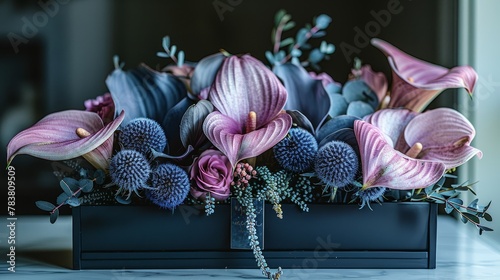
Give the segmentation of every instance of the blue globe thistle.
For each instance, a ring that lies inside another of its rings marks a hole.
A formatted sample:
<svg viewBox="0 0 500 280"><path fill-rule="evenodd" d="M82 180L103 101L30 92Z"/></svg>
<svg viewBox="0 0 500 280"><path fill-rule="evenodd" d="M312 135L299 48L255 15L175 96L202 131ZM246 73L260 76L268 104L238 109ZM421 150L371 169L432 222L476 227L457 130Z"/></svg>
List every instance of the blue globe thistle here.
<svg viewBox="0 0 500 280"><path fill-rule="evenodd" d="M354 179L358 170L358 158L353 148L344 142L340 141L331 141L319 149L315 161L314 169L318 177L322 182L328 186L338 188L342 188L353 182Z"/></svg>
<svg viewBox="0 0 500 280"><path fill-rule="evenodd" d="M273 149L275 157L278 162L285 170L297 173L303 172L310 168L315 158L318 148L318 144L314 136L307 131L301 128L292 128L286 137L275 145Z"/></svg>
<svg viewBox="0 0 500 280"><path fill-rule="evenodd" d="M374 188L369 188L364 190L360 190L353 195L359 198L361 202L360 209L362 209L366 204L371 210L370 202L376 201L377 202L382 202L383 200L383 196L387 188L383 187L372 187Z"/></svg>
<svg viewBox="0 0 500 280"><path fill-rule="evenodd" d="M155 204L163 208L173 209L184 201L188 194L190 189L190 181L187 172L178 166L170 163L166 163L158 166L153 172L151 178L151 188L146 189L146 197Z"/></svg>
<svg viewBox="0 0 500 280"><path fill-rule="evenodd" d="M134 150L122 150L112 157L109 167L110 175L113 183L119 186L118 194L121 193L128 194L127 199L128 199L133 191L137 193L138 189L146 186L146 184L151 172L150 165L148 161L143 154Z"/></svg>
<svg viewBox="0 0 500 280"><path fill-rule="evenodd" d="M125 149L130 149L138 151L145 155L149 155L152 149L159 152L163 152L167 144L167 140L164 132L161 126L154 120L146 118L135 118L128 123L122 130L119 136L119 143L122 144Z"/></svg>

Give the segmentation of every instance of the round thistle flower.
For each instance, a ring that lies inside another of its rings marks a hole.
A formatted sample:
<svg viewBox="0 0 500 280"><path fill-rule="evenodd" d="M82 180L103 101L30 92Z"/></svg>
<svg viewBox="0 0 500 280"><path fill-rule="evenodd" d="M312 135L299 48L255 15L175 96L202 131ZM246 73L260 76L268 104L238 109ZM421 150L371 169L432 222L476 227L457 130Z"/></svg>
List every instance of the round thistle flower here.
<svg viewBox="0 0 500 280"><path fill-rule="evenodd" d="M312 134L301 128L291 128L288 134L285 138L275 145L273 149L275 157L278 162L285 170L300 173L310 168L314 160L318 150L318 143Z"/></svg>
<svg viewBox="0 0 500 280"><path fill-rule="evenodd" d="M119 186L118 193L127 193L129 198L132 192L133 191L137 193L139 188L145 187L151 172L150 166L148 161L144 155L134 150L122 150L112 157L109 167L110 175L113 183Z"/></svg>
<svg viewBox="0 0 500 280"><path fill-rule="evenodd" d="M353 148L344 142L340 141L331 141L319 149L315 161L314 169L318 177L322 182L328 186L338 188L342 188L353 182L355 176L358 170L358 158Z"/></svg>
<svg viewBox="0 0 500 280"><path fill-rule="evenodd" d="M154 120L146 118L137 118L132 120L123 128L119 137L119 141L125 149L130 149L138 151L148 156L153 148L156 151L163 152L167 144L167 140L164 132L160 125Z"/></svg>
<svg viewBox="0 0 500 280"><path fill-rule="evenodd" d="M360 209L362 209L366 204L371 210L370 202L376 201L378 202L382 202L384 193L385 193L386 189L385 187L372 187L374 188L369 188L364 190L360 190L354 194L354 195L360 199L361 203Z"/></svg>
<svg viewBox="0 0 500 280"><path fill-rule="evenodd" d="M155 204L163 208L173 209L184 201L188 194L190 189L190 184L187 172L178 166L170 163L166 163L158 166L153 172L151 178L151 188L146 189L146 197Z"/></svg>

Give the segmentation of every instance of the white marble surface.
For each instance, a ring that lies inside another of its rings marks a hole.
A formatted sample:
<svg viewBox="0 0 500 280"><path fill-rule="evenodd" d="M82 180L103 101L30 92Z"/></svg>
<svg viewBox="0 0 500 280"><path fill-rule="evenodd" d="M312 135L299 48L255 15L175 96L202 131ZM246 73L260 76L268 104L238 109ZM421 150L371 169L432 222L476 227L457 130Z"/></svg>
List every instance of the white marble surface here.
<svg viewBox="0 0 500 280"><path fill-rule="evenodd" d="M52 280L67 279L75 280L82 279L130 280L146 278L152 279L264 279L258 269L230 270L93 270L76 271L71 270L71 217L62 217L52 226L48 221L48 217L40 216L38 217L18 217L16 231L16 272L12 273L7 270L8 266L6 262L8 232L6 231L7 217L0 217L0 247L1 251L0 260L0 279ZM403 279L407 280L426 279L481 279L500 279L500 246L489 242L487 235L493 233L486 233L482 236L478 235L471 225L464 225L446 216L438 218L438 232L437 269L310 269L298 270L286 269L282 279Z"/></svg>

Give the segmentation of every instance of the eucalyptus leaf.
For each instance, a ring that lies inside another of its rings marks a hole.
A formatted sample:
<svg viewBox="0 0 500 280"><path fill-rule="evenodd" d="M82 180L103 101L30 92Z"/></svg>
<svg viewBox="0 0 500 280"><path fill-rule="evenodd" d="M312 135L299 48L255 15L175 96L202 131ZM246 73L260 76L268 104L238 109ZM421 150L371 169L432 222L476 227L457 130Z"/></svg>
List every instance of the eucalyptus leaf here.
<svg viewBox="0 0 500 280"><path fill-rule="evenodd" d="M265 54L265 56L271 65L274 65L276 61L273 54L269 51L266 51Z"/></svg>
<svg viewBox="0 0 500 280"><path fill-rule="evenodd" d="M57 200L56 201L58 205L62 205L67 203L65 202L72 196L68 196L66 193L61 193L57 198Z"/></svg>
<svg viewBox="0 0 500 280"><path fill-rule="evenodd" d="M296 25L296 23L292 21L287 22L283 27L283 30L286 31L287 31L294 28Z"/></svg>
<svg viewBox="0 0 500 280"><path fill-rule="evenodd" d="M324 59L325 56L319 49L315 48L317 49L313 49L309 54L308 61L309 61L314 64L316 64L320 62Z"/></svg>
<svg viewBox="0 0 500 280"><path fill-rule="evenodd" d="M300 57L302 55L302 51L299 49L292 49L290 53L292 55L290 56L296 57Z"/></svg>
<svg viewBox="0 0 500 280"><path fill-rule="evenodd" d="M294 39L292 38L287 38L283 40L280 43L280 47L284 47L290 45L294 43Z"/></svg>
<svg viewBox="0 0 500 280"><path fill-rule="evenodd" d="M78 190L79 188L79 184L77 180L70 177L66 177L60 181L60 185L62 189L68 196L72 196L74 192Z"/></svg>
<svg viewBox="0 0 500 280"><path fill-rule="evenodd" d="M477 198L475 199L471 202L469 204L467 207L468 209L472 209L477 210L478 208L478 200Z"/></svg>
<svg viewBox="0 0 500 280"><path fill-rule="evenodd" d="M462 215L466 217L470 220L477 224L481 223L480 222L479 218L475 215L470 213L464 212L462 212Z"/></svg>
<svg viewBox="0 0 500 280"><path fill-rule="evenodd" d="M106 176L104 171L100 169L95 171L93 176L95 180L96 184L100 185L104 183L105 179Z"/></svg>
<svg viewBox="0 0 500 280"><path fill-rule="evenodd" d="M172 57L175 56L177 50L177 46L176 45L172 45L170 49L170 54Z"/></svg>
<svg viewBox="0 0 500 280"><path fill-rule="evenodd" d="M166 37L163 37L162 43L162 47L166 50L168 50L170 47L170 37L168 36L164 36Z"/></svg>
<svg viewBox="0 0 500 280"><path fill-rule="evenodd" d="M72 197L67 200L67 204L73 207L76 207L80 205L81 203L79 199L75 197Z"/></svg>
<svg viewBox="0 0 500 280"><path fill-rule="evenodd" d="M80 179L78 183L80 188L82 189L82 192L88 193L92 191L93 187L93 181L89 179Z"/></svg>
<svg viewBox="0 0 500 280"><path fill-rule="evenodd" d="M55 211L50 214L50 223L53 224L54 224L59 216L59 209L55 209Z"/></svg>
<svg viewBox="0 0 500 280"><path fill-rule="evenodd" d="M311 35L312 38L318 38L323 37L327 34L326 33L325 31L319 31Z"/></svg>
<svg viewBox="0 0 500 280"><path fill-rule="evenodd" d="M275 26L278 26L282 20L285 15L287 14L286 11L287 10L281 9L275 14L275 19L274 17L275 22Z"/></svg>
<svg viewBox="0 0 500 280"><path fill-rule="evenodd" d="M184 63L185 58L185 54L184 51L180 50L177 56L177 66L181 67Z"/></svg>
<svg viewBox="0 0 500 280"><path fill-rule="evenodd" d="M56 206L49 202L45 201L36 201L35 204L39 209L46 211L53 211L56 207Z"/></svg>
<svg viewBox="0 0 500 280"><path fill-rule="evenodd" d="M482 225L476 225L478 228L484 231L492 231L494 230L490 228Z"/></svg>
<svg viewBox="0 0 500 280"><path fill-rule="evenodd" d="M444 209L447 214L448 214L452 213L454 209L451 205L447 203Z"/></svg>
<svg viewBox="0 0 500 280"><path fill-rule="evenodd" d="M493 219L491 215L487 213L484 213L483 216L484 219L489 222L493 221Z"/></svg>
<svg viewBox="0 0 500 280"><path fill-rule="evenodd" d="M315 25L320 29L325 29L328 27L332 20L330 16L324 14L320 14L315 20Z"/></svg>
<svg viewBox="0 0 500 280"><path fill-rule="evenodd" d="M302 45L307 41L306 34L307 34L309 30L305 28L300 28L296 35L296 44L301 45Z"/></svg>
<svg viewBox="0 0 500 280"><path fill-rule="evenodd" d="M459 198L451 198L449 199L447 200L455 205L463 205L463 200Z"/></svg>
<svg viewBox="0 0 500 280"><path fill-rule="evenodd" d="M162 52L158 52L155 54L159 57L165 58L169 58L171 56L167 54L168 53Z"/></svg>

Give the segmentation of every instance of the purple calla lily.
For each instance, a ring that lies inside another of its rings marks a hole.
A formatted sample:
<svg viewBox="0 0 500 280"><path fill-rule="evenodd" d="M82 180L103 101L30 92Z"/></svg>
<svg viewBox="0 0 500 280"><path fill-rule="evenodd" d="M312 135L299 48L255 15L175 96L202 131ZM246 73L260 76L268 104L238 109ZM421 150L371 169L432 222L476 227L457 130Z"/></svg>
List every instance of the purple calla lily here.
<svg viewBox="0 0 500 280"><path fill-rule="evenodd" d="M421 112L442 90L450 88L465 88L471 95L477 79L477 74L471 66L460 66L449 69L417 59L401 51L385 41L378 39L372 39L371 43L380 50L388 57L389 63L392 69L392 75L393 79L389 104L388 107L393 108L403 107L414 111Z"/></svg>
<svg viewBox="0 0 500 280"><path fill-rule="evenodd" d="M483 152L469 145L475 136L475 130L472 124L461 114L453 109L445 108L438 108L418 115L412 120L407 125L404 132L404 137L410 148L418 142L422 145L422 149L417 158L435 161L439 161L445 164L447 169L458 167L476 155L481 158Z"/></svg>
<svg viewBox="0 0 500 280"><path fill-rule="evenodd" d="M447 169L458 167L476 155L481 158L483 152L469 145L475 136L475 130L472 124L461 114L455 110L448 108L439 108L422 113L418 113L405 109L386 109L380 110L364 119L368 122L379 128L392 142L392 147L403 153L407 153L409 149L418 143L422 146L416 158L434 161L438 161L444 163Z"/></svg>
<svg viewBox="0 0 500 280"><path fill-rule="evenodd" d="M363 189L378 187L383 187L402 190L425 188L437 182L443 175L446 169L445 165L438 161L432 161L412 158L394 149L380 129L370 123L363 121L355 121L354 128L355 134L358 142L361 157L363 177Z"/></svg>
<svg viewBox="0 0 500 280"><path fill-rule="evenodd" d="M257 156L269 149L285 137L292 124L292 118L282 110L287 100L287 92L276 76L259 61L248 55L239 56L231 56L224 61L212 87L209 93L209 99L217 110L209 114L204 121L203 129L208 139L222 152L227 156L233 167L239 160Z"/></svg>
<svg viewBox="0 0 500 280"><path fill-rule="evenodd" d="M68 110L48 115L31 127L17 134L9 143L7 147L7 163L9 164L17 154L26 154L48 160L65 160L83 156L92 164L97 168L102 169L107 168L107 163L112 153L112 139L114 133L123 120L125 115L123 110L117 118L105 126L101 118L98 114L92 112L73 110Z"/></svg>

